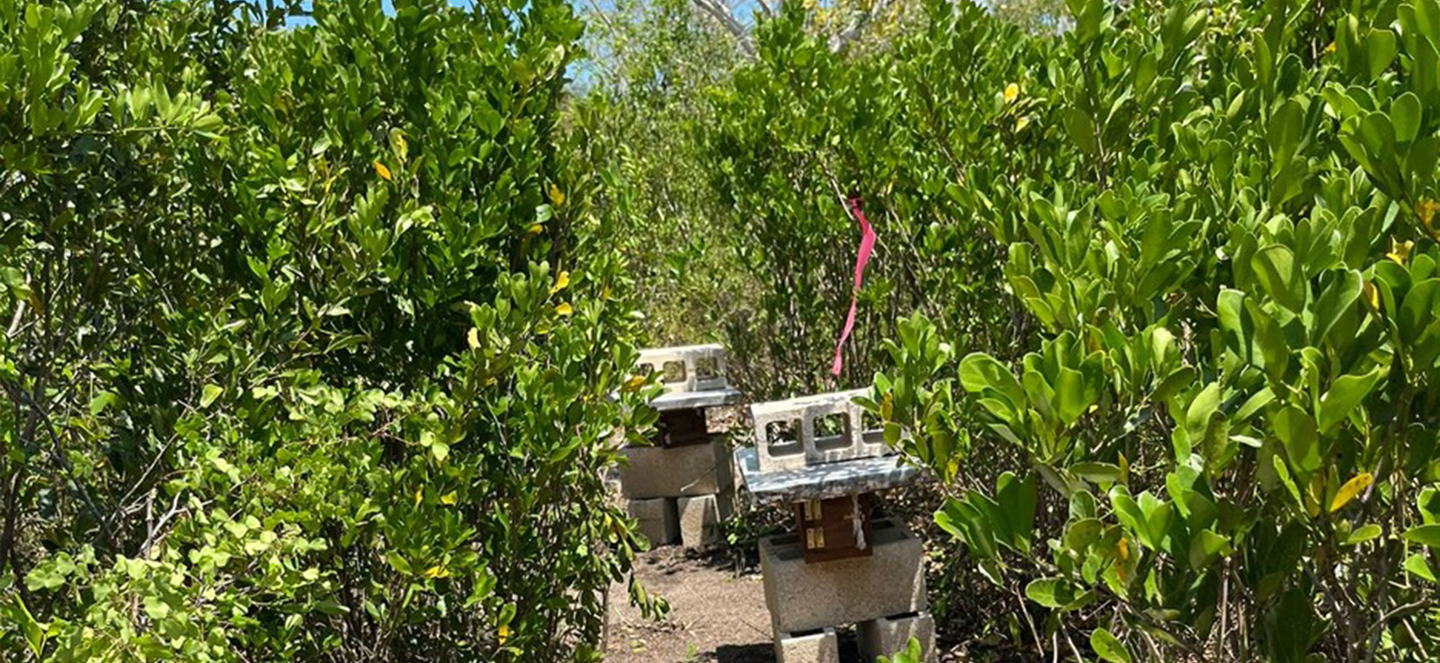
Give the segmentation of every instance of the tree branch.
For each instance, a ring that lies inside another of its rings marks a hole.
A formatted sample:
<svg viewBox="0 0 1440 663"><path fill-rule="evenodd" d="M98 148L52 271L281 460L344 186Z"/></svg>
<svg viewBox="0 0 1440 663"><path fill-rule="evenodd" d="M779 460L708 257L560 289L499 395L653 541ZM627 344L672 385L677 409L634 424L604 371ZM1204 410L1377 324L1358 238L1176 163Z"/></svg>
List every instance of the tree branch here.
<svg viewBox="0 0 1440 663"><path fill-rule="evenodd" d="M732 9L721 0L693 0L695 5L709 14L727 31L731 33L744 53L752 57L757 53L748 30L734 17Z"/></svg>

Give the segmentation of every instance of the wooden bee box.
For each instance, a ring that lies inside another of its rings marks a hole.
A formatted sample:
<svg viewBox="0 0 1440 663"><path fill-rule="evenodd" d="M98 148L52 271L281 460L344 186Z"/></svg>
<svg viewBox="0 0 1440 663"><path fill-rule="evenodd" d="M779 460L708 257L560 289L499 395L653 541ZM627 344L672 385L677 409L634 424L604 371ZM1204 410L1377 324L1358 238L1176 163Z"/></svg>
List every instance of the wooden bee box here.
<svg viewBox="0 0 1440 663"><path fill-rule="evenodd" d="M803 555L805 563L812 563L872 555L873 532L871 518L872 494L863 494L818 500L810 500L794 503L797 531L803 545Z"/></svg>
<svg viewBox="0 0 1440 663"><path fill-rule="evenodd" d="M696 408L661 411L657 427L657 437L660 446L671 447L708 442L709 436L706 416L704 410Z"/></svg>

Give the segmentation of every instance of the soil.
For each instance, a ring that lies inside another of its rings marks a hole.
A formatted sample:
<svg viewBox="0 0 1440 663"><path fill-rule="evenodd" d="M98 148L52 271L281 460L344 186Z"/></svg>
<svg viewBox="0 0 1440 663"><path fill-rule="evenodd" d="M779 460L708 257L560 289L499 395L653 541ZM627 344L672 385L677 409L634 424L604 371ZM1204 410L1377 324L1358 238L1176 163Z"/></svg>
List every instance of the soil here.
<svg viewBox="0 0 1440 663"><path fill-rule="evenodd" d="M765 606L760 573L752 571L737 575L729 556L718 553L705 554L671 545L642 554L637 561L636 578L649 592L667 599L671 611L660 623L646 619L629 603L626 585L618 584L611 588L609 626L606 661L626 663L769 663L773 661L769 615Z"/></svg>

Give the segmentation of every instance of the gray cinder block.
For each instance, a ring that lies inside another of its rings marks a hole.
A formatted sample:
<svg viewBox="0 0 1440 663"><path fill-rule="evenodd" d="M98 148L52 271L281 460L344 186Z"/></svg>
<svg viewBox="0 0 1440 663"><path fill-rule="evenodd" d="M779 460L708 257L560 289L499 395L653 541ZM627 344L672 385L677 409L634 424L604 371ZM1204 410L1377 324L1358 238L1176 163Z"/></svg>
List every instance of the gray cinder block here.
<svg viewBox="0 0 1440 663"><path fill-rule="evenodd" d="M801 634L777 634L774 646L776 663L840 663L838 637L833 628L824 628L817 632Z"/></svg>
<svg viewBox="0 0 1440 663"><path fill-rule="evenodd" d="M879 618L859 623L857 627L857 638L862 658L867 663L873 663L880 656L890 657L897 652L903 651L908 645L909 640L913 637L919 642L924 660L930 663L937 661L934 623L933 618L927 611L906 615Z"/></svg>
<svg viewBox="0 0 1440 663"><path fill-rule="evenodd" d="M875 521L873 528L872 555L815 563L805 563L803 543L796 534L768 537L760 541L760 556L765 597L775 633L791 633L867 621L886 616L926 611L927 603L921 542L897 521L887 519Z"/></svg>
<svg viewBox="0 0 1440 663"><path fill-rule="evenodd" d="M699 345L641 349L636 365L642 369L648 368L661 376L668 392L687 392L723 389L729 386L725 377L726 364L724 348L718 344ZM679 365L684 374L671 381L664 380L667 365ZM709 364L708 372L702 364Z"/></svg>
<svg viewBox="0 0 1440 663"><path fill-rule="evenodd" d="M723 538L721 523L731 515L732 503L732 494L727 492L721 494L676 498L680 538L684 547L695 547L713 545L721 543Z"/></svg>
<svg viewBox="0 0 1440 663"><path fill-rule="evenodd" d="M634 499L704 495L710 495L720 492L734 483L730 469L731 458L722 441L718 438L705 443L675 447L628 446L620 451L629 461L619 468L622 495Z"/></svg>
<svg viewBox="0 0 1440 663"><path fill-rule="evenodd" d="M653 498L651 499L631 499L626 505L627 513L636 520L639 532L650 542L652 548L672 544L679 540L679 522L676 501L672 498Z"/></svg>
<svg viewBox="0 0 1440 663"><path fill-rule="evenodd" d="M883 455L889 452L878 431L865 431L863 409L851 401L855 397L865 395L868 391L861 389L807 396L781 401L758 403L751 405L759 467L761 473L802 468L806 466ZM843 418L843 429L838 434L822 435L817 430L817 422L832 416ZM776 439L771 435L771 423L789 424L799 440L791 441Z"/></svg>

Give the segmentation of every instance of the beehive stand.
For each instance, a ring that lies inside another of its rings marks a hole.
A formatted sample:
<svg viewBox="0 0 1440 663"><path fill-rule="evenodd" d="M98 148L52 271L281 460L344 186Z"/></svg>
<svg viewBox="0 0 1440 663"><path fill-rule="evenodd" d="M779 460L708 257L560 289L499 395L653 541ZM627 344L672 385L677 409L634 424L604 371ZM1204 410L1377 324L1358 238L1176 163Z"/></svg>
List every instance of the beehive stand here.
<svg viewBox="0 0 1440 663"><path fill-rule="evenodd" d="M862 656L868 661L903 650L912 636L920 641L926 661L936 661L933 618L928 613L921 542L900 521L873 517L879 491L909 483L919 476L915 467L900 463L883 442L880 431L866 427L862 409L852 401L863 389L751 405L755 428L755 447L736 450L736 465L751 497L761 503L789 503L794 512L795 532L761 539L760 556L766 604L771 616L777 663L835 663L839 661L837 627L855 624Z"/></svg>
<svg viewBox="0 0 1440 663"><path fill-rule="evenodd" d="M719 543L721 521L728 517L732 509L734 481L730 458L721 435L708 432L706 411L713 407L739 403L743 397L725 381L725 352L720 345L699 345L642 350L637 365L640 373L660 373L666 391L651 403L661 414L651 446L624 446L621 451L628 461L620 470L621 489L631 516L635 518L643 535L655 546L678 543L690 547Z"/></svg>

